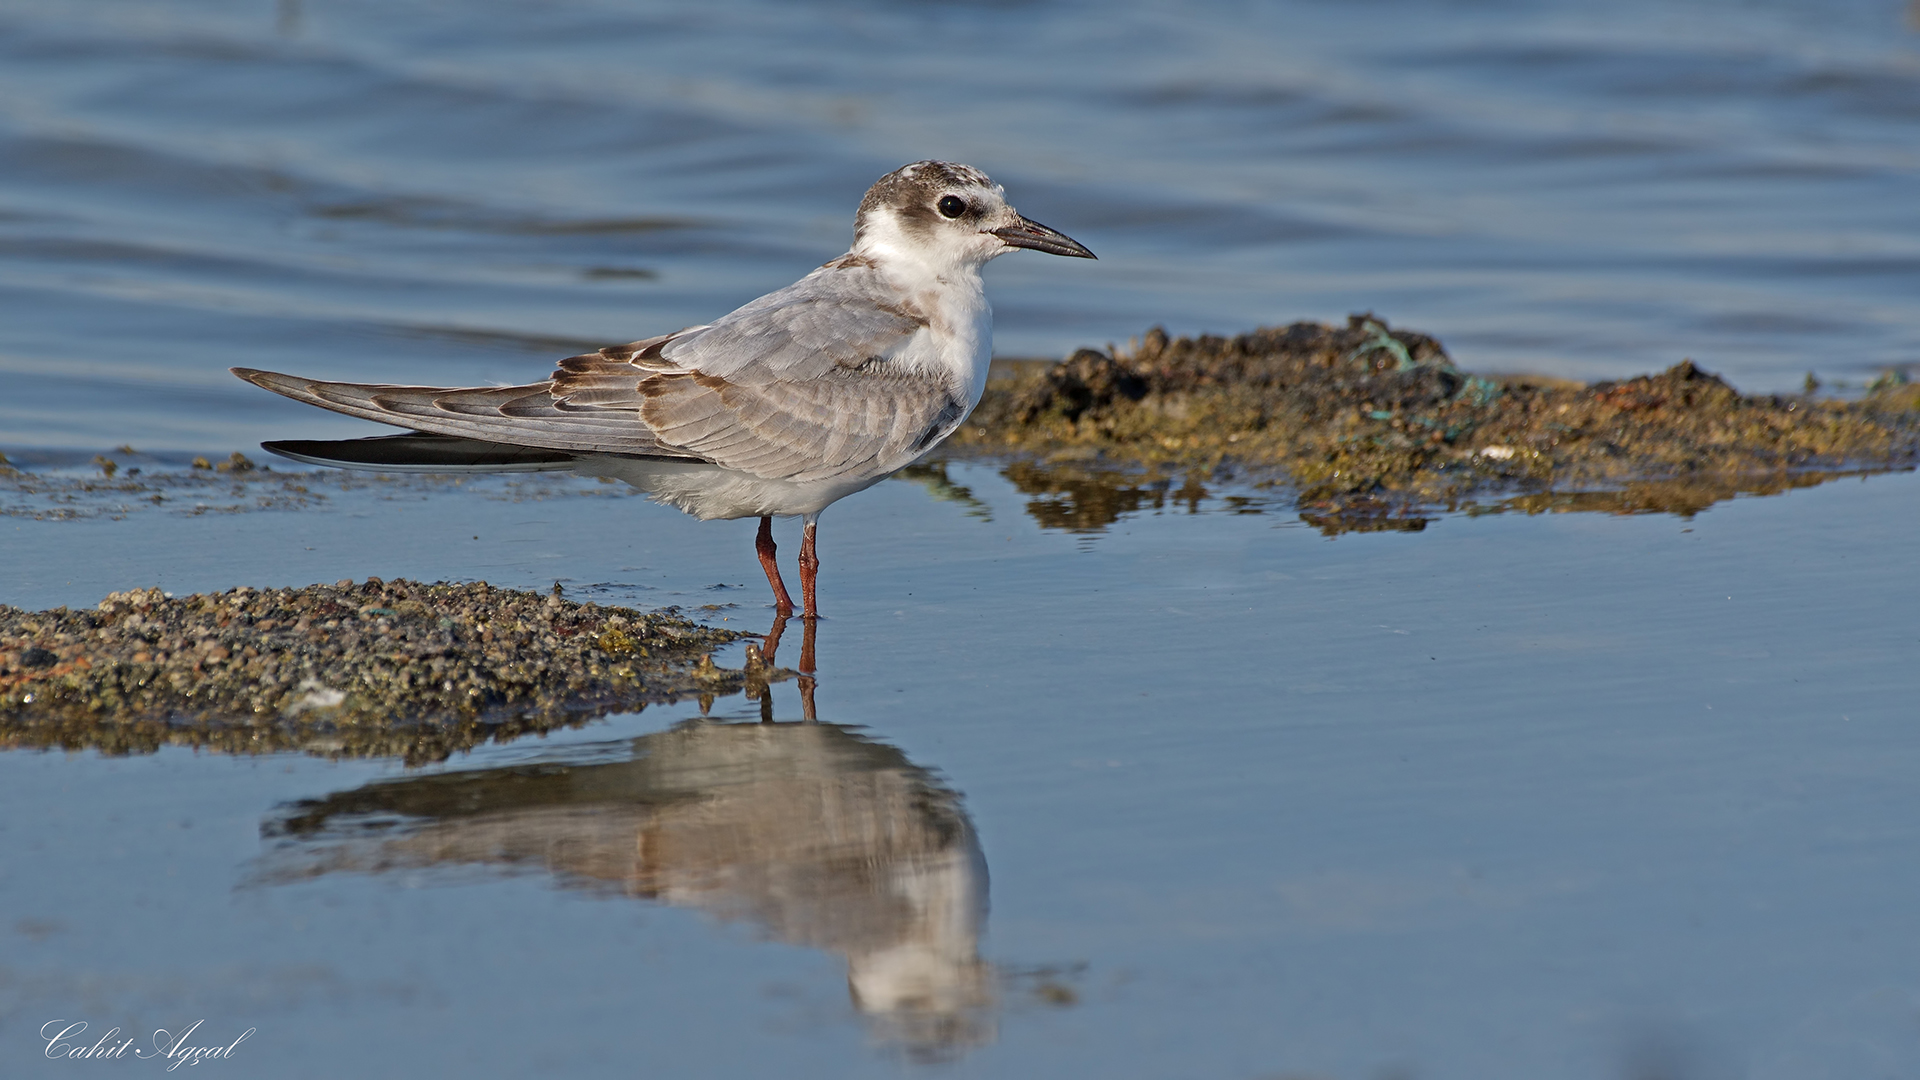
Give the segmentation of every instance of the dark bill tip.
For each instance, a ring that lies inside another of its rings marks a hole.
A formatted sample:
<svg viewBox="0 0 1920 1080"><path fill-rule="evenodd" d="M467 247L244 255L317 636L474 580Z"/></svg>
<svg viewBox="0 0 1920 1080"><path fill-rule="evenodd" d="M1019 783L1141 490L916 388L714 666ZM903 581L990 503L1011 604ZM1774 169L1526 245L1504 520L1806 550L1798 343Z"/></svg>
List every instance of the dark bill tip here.
<svg viewBox="0 0 1920 1080"><path fill-rule="evenodd" d="M1010 246L1031 249L1055 255L1093 259L1097 258L1090 250L1060 232L1023 217L1018 225L990 230Z"/></svg>

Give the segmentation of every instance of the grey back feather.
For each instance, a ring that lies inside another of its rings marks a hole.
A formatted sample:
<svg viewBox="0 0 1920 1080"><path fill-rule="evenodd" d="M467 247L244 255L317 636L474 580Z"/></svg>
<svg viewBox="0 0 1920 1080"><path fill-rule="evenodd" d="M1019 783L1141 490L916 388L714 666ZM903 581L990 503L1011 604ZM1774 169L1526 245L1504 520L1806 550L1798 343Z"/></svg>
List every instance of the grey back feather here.
<svg viewBox="0 0 1920 1080"><path fill-rule="evenodd" d="M925 314L906 304L877 270L863 263L824 266L790 286L758 298L712 324L676 334L660 351L661 357L675 366L740 382L763 384L775 380L817 378L838 366L857 366L871 359L888 357L930 321Z"/></svg>

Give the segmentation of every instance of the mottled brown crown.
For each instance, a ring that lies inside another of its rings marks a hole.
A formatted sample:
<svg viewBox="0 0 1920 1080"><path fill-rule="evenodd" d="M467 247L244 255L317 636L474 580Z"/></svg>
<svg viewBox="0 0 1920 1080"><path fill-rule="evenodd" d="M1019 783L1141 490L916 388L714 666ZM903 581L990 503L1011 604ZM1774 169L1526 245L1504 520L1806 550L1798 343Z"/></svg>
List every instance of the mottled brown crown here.
<svg viewBox="0 0 1920 1080"><path fill-rule="evenodd" d="M884 176L871 186L865 195L858 210L855 233L857 241L870 216L883 208L891 210L911 226L926 218L925 225L937 220L933 207L939 196L954 189L972 187L995 191L997 187L983 172L968 165L932 160L924 160L907 165Z"/></svg>

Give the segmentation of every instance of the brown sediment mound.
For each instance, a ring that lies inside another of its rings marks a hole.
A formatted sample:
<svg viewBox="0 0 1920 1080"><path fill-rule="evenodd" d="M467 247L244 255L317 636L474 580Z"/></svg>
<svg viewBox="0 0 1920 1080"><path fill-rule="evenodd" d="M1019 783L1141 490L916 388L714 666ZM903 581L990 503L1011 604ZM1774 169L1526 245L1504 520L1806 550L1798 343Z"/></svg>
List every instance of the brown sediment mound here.
<svg viewBox="0 0 1920 1080"><path fill-rule="evenodd" d="M394 755L425 762L494 739L569 725L683 696L734 692L743 686L743 673L713 667L709 651L742 635L697 625L670 613L646 613L477 584L433 584L369 578L365 582L168 597L155 588L111 594L92 611L29 611L0 605L0 747L96 748L110 753L149 752L164 744L207 746L230 752L301 750L328 756Z"/></svg>
<svg viewBox="0 0 1920 1080"><path fill-rule="evenodd" d="M952 445L960 452L1020 453L1055 470L1078 463L1097 470L1118 465L1210 475L1223 468L1247 478L1291 481L1308 513L1386 518L1488 495L1611 492L1638 484L1637 507L1687 510L1710 491L1778 490L1815 471L1911 467L1920 455L1920 386L1887 386L1856 402L1744 395L1687 361L1657 375L1588 385L1519 376L1482 378L1459 371L1430 336L1391 329L1379 318L1361 314L1341 328L1302 322L1243 335L1172 339L1156 327L1131 351L1081 350L1062 363L996 381ZM1667 489L1679 500L1673 507L1655 507Z"/></svg>

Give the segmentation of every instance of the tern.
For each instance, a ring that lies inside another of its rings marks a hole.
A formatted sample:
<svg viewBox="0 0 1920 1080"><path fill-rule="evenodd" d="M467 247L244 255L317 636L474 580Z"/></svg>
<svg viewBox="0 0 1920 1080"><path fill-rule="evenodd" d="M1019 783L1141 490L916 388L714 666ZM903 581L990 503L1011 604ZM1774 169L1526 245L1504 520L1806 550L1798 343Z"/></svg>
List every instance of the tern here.
<svg viewBox="0 0 1920 1080"><path fill-rule="evenodd" d="M852 248L801 279L709 323L564 359L546 382L518 386L454 388L331 382L239 367L234 374L267 390L344 414L412 429L411 434L351 440L268 442L264 449L296 460L338 467L420 472L564 470L616 478L703 520L760 517L756 549L782 618L795 611L777 565L771 518L798 516L805 522L799 564L805 618L818 618L816 524L826 506L883 480L926 454L957 429L983 396L991 355L991 312L980 273L987 261L1020 248L1092 260L1093 252L1067 236L1016 213L997 184L971 166L930 160L907 165L877 180L858 205Z"/></svg>

